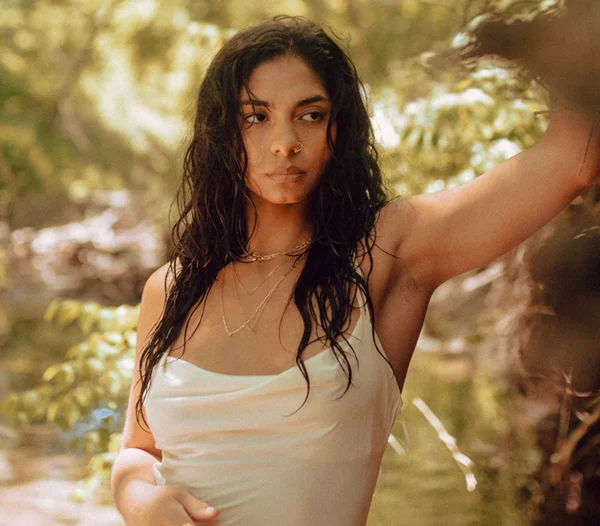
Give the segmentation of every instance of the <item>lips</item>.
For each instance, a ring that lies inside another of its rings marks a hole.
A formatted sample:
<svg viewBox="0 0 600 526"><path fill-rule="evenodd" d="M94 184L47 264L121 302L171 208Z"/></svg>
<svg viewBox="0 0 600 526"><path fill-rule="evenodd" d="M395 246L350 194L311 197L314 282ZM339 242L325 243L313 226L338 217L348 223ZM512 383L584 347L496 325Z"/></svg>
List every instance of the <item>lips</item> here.
<svg viewBox="0 0 600 526"><path fill-rule="evenodd" d="M300 181L307 175L303 172L291 172L289 173L285 172L283 173L279 173L269 174L268 176L270 180L280 183L296 183Z"/></svg>
<svg viewBox="0 0 600 526"><path fill-rule="evenodd" d="M306 172L295 166L291 166L284 169L280 169L266 174L269 176L293 176L302 175Z"/></svg>

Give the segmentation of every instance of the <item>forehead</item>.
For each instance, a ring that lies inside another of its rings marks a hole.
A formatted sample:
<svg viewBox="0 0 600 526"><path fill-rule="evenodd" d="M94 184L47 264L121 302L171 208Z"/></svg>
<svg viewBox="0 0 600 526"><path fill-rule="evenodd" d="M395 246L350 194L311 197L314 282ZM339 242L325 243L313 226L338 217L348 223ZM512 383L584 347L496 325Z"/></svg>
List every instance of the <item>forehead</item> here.
<svg viewBox="0 0 600 526"><path fill-rule="evenodd" d="M248 86L256 98L268 101L274 107L281 105L292 104L308 96L321 95L327 98L327 93L316 73L300 58L293 56L283 56L263 62L252 71L249 79ZM246 94L244 89L239 97L246 99Z"/></svg>

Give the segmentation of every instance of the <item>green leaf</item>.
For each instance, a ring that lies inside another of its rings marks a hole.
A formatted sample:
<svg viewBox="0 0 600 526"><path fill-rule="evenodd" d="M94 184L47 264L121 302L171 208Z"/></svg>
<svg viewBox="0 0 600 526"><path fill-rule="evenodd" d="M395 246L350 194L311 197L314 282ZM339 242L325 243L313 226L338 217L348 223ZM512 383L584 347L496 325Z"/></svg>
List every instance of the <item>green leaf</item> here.
<svg viewBox="0 0 600 526"><path fill-rule="evenodd" d="M122 440L122 433L112 433L110 436L108 447L108 451L111 452L115 453L119 453L120 451Z"/></svg>
<svg viewBox="0 0 600 526"><path fill-rule="evenodd" d="M62 406L62 398L51 402L46 411L46 416L47 420L51 423L55 422L60 410Z"/></svg>
<svg viewBox="0 0 600 526"><path fill-rule="evenodd" d="M125 340L125 338L123 334L119 332L115 332L109 331L111 332L106 332L104 333L104 337L105 341L112 345L116 346L120 346L124 344Z"/></svg>
<svg viewBox="0 0 600 526"><path fill-rule="evenodd" d="M64 390L72 385L75 381L77 376L75 370L74 366L70 363L57 364L59 370L54 373L49 381L53 385L59 389Z"/></svg>
<svg viewBox="0 0 600 526"><path fill-rule="evenodd" d="M139 307L132 307L123 305L118 307L115 311L116 317L119 322L121 329L136 329L139 319Z"/></svg>
<svg viewBox="0 0 600 526"><path fill-rule="evenodd" d="M59 325L65 326L77 319L81 312L81 304L79 301L71 300L66 300L61 303L60 307L56 316L56 320Z"/></svg>
<svg viewBox="0 0 600 526"><path fill-rule="evenodd" d="M81 331L85 334L89 334L92 330L97 322L100 305L96 303L85 303L82 307L80 316L77 321L79 327Z"/></svg>
<svg viewBox="0 0 600 526"><path fill-rule="evenodd" d="M96 393L94 388L90 382L86 382L76 386L73 392L73 397L79 405L86 413L90 411L92 407L96 402Z"/></svg>
<svg viewBox="0 0 600 526"><path fill-rule="evenodd" d="M86 363L88 374L91 380L99 378L105 373L105 366L103 361L97 358L89 358Z"/></svg>
<svg viewBox="0 0 600 526"><path fill-rule="evenodd" d="M90 347L89 343L85 342L81 342L74 345L69 348L65 356L66 358L71 359L79 359L86 358L90 353Z"/></svg>
<svg viewBox="0 0 600 526"><path fill-rule="evenodd" d="M116 398L119 394L123 385L123 381L118 373L114 371L110 371L106 377L107 382L106 385L108 389L108 395L113 398Z"/></svg>
<svg viewBox="0 0 600 526"><path fill-rule="evenodd" d="M87 454L97 454L100 450L101 452L102 442L100 434L98 430L91 430L85 434L84 439L83 445L84 449Z"/></svg>
<svg viewBox="0 0 600 526"><path fill-rule="evenodd" d="M106 308L101 308L98 312L98 330L101 332L112 331L117 329L118 322L117 317L115 313L112 309Z"/></svg>
<svg viewBox="0 0 600 526"><path fill-rule="evenodd" d="M66 424L68 428L72 428L75 423L79 420L81 416L81 412L75 400L70 398L66 398L62 407L62 414L64 418Z"/></svg>
<svg viewBox="0 0 600 526"><path fill-rule="evenodd" d="M51 301L51 302L46 309L43 317L44 321L48 323L52 322L62 301L56 298Z"/></svg>
<svg viewBox="0 0 600 526"><path fill-rule="evenodd" d="M129 348L135 349L137 340L137 336L136 331L127 331L125 334L126 342Z"/></svg>
<svg viewBox="0 0 600 526"><path fill-rule="evenodd" d="M116 356L120 354L120 349L103 341L96 341L95 344L95 354L98 358L103 359L109 357Z"/></svg>
<svg viewBox="0 0 600 526"><path fill-rule="evenodd" d="M55 364L50 367L44 372L42 376L42 380L46 382L50 382L54 377L60 371L62 367L62 364L58 363L60 364Z"/></svg>

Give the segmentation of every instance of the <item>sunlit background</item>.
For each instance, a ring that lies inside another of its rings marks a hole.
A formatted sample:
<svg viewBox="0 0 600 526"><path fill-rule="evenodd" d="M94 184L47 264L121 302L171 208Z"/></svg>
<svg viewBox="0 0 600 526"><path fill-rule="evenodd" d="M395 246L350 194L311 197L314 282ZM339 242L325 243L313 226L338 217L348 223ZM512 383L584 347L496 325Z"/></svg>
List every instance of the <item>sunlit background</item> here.
<svg viewBox="0 0 600 526"><path fill-rule="evenodd" d="M174 210L169 213L182 172L183 154L189 140L197 91L211 58L227 38L241 28L277 14L303 15L332 29L353 58L364 84L384 171L392 194L404 196L459 186L537 142L548 121L533 114L547 106L547 93L515 67L490 60L458 65L446 54L463 46L476 15L496 7L511 15L533 16L562 4L557 0L279 0L275 1L201 0L3 0L0 12L0 393L0 525L122 525L108 489L111 464L118 451L132 372L139 299L147 276L168 260ZM583 196L538 235L488 267L456 278L436 290L403 393L406 428L398 421L385 454L368 526L592 524L599 520L597 496L587 488L597 479L600 442L591 391L598 388L600 224L597 198Z"/></svg>

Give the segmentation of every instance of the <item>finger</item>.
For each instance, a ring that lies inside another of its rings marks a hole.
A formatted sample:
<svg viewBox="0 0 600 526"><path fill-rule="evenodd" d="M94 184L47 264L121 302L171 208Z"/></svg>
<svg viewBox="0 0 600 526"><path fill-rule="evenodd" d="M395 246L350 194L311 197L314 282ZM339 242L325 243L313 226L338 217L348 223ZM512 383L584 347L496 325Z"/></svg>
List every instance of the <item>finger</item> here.
<svg viewBox="0 0 600 526"><path fill-rule="evenodd" d="M180 490L176 495L177 500L181 503L190 517L197 521L202 522L210 521L218 516L219 510L201 501L194 496L187 490Z"/></svg>
<svg viewBox="0 0 600 526"><path fill-rule="evenodd" d="M213 507L208 506L198 513L190 514L194 519L198 523L209 522L216 518L219 514L219 511Z"/></svg>

